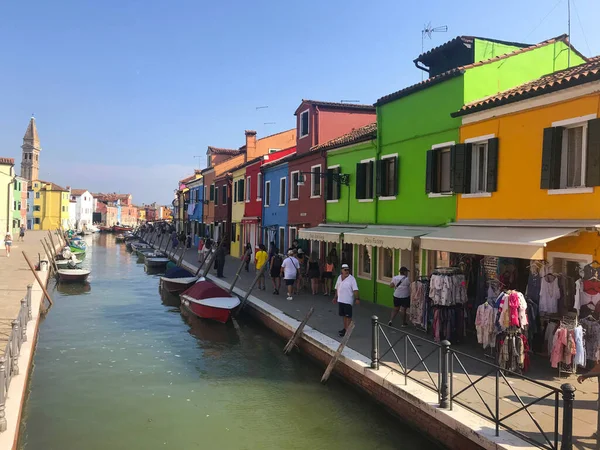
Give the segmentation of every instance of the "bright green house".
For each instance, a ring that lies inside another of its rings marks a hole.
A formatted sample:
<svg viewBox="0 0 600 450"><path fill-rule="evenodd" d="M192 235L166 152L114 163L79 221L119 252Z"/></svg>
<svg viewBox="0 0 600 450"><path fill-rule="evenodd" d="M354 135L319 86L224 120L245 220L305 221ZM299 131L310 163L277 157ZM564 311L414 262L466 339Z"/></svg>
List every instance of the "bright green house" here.
<svg viewBox="0 0 600 450"><path fill-rule="evenodd" d="M428 273L434 267L444 264L448 256L445 252L421 251L419 237L456 219L456 193L471 192L473 196L489 196L495 189L498 143L494 136L481 136L481 153L477 156L459 142L460 121L451 117L451 113L460 109L464 104L496 93L555 71L582 63L586 59L571 46L564 35L534 45L460 36L419 56L414 62L417 67L429 73L426 80L383 97L377 101L377 124L368 129L363 128L319 146L327 153L328 172L347 175L348 184L330 183L337 187L328 189L326 224L314 232L323 234L323 227L332 226L329 238L339 232L342 255L353 262L353 272L359 283L361 298L392 306L391 278L402 265L409 267L412 277Z"/></svg>

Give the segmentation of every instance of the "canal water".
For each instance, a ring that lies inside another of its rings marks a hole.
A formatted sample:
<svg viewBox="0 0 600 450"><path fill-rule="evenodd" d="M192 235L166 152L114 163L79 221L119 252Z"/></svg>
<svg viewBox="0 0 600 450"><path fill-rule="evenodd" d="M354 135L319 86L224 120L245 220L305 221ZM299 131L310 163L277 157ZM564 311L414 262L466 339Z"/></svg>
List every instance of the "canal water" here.
<svg viewBox="0 0 600 450"><path fill-rule="evenodd" d="M283 341L249 318L224 325L182 316L177 306L178 299L159 295L159 276L145 273L143 265L110 235L88 236L89 248L84 264L92 270L88 286L50 285L55 305L41 324L28 398L23 414L19 448L30 450L230 449L402 449L433 448L432 444L388 414L372 401L334 378L325 387L320 384L321 369L298 353L289 357L282 355Z"/></svg>

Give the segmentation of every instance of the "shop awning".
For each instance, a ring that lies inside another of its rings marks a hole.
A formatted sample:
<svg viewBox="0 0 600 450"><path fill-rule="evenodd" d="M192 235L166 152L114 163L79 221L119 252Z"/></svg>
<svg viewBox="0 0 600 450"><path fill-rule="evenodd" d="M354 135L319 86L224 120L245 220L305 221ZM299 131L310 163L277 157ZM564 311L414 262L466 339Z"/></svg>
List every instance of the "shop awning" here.
<svg viewBox="0 0 600 450"><path fill-rule="evenodd" d="M544 249L547 243L559 238L578 232L581 228L576 228L512 226L472 226L452 225L429 234L421 238L421 245L423 249L492 256L528 259L544 259Z"/></svg>
<svg viewBox="0 0 600 450"><path fill-rule="evenodd" d="M345 234L362 228L341 227L320 225L312 228L298 228L298 237L301 239L330 242L338 242L341 234L347 235Z"/></svg>
<svg viewBox="0 0 600 450"><path fill-rule="evenodd" d="M397 249L410 250L412 246L413 239L431 232L436 228L430 227L411 227L407 226L403 227L399 226L398 227L392 226L387 227L383 226L368 226L363 229L349 231L344 233L344 242L354 244Z"/></svg>

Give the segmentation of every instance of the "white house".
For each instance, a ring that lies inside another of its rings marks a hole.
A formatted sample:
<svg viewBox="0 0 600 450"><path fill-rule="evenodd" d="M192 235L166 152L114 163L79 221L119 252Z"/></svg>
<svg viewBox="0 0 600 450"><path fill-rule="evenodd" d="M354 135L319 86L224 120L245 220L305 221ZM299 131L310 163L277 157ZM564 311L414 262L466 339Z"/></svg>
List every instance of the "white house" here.
<svg viewBox="0 0 600 450"><path fill-rule="evenodd" d="M84 225L88 226L93 223L94 199L91 193L84 189L71 189L71 200L76 201L74 215L70 215L70 221L72 222L72 226L81 229Z"/></svg>

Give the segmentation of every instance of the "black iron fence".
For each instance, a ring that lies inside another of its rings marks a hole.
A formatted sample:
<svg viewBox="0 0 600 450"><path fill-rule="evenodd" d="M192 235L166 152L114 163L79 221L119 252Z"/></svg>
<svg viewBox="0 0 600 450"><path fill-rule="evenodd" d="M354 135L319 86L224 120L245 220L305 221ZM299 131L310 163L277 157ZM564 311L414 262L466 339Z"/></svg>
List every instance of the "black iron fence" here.
<svg viewBox="0 0 600 450"><path fill-rule="evenodd" d="M384 366L402 375L406 385L409 379L437 393L439 408L452 410L454 403L494 423L496 437L502 428L537 447L550 450L572 450L574 387L570 384L563 384L560 389L504 368L490 362L453 349L448 341L438 343L401 329L392 327L378 321L377 316L372 316L372 337L371 366L375 371ZM562 433L559 433L559 420L562 407ZM514 385L518 379L519 387Z"/></svg>

